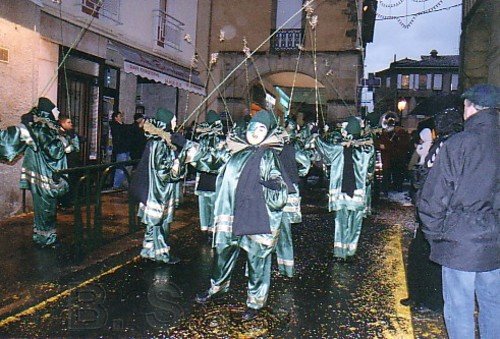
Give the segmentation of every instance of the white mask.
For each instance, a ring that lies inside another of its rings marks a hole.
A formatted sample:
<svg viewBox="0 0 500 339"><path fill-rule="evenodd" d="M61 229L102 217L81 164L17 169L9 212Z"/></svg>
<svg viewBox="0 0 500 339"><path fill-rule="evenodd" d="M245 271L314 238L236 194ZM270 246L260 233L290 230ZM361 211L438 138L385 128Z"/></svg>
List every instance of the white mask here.
<svg viewBox="0 0 500 339"><path fill-rule="evenodd" d="M253 145L257 145L261 143L266 137L268 132L268 128L263 124L258 122L251 122L248 126L246 133L246 138L249 144Z"/></svg>
<svg viewBox="0 0 500 339"><path fill-rule="evenodd" d="M60 112L58 108L56 107L54 107L51 112L55 119L56 120L58 120Z"/></svg>

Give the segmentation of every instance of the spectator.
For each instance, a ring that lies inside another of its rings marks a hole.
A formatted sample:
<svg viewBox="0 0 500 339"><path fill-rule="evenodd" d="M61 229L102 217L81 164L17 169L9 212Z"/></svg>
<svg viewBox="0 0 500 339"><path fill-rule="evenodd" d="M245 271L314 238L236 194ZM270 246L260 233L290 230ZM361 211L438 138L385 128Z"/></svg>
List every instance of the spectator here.
<svg viewBox="0 0 500 339"><path fill-rule="evenodd" d="M60 114L58 119L59 127L60 125L59 133L64 136L70 139L76 138L77 139L79 147L82 141L81 137L76 134L74 130L73 124L71 119L68 115ZM68 174L69 191L58 200L62 208L67 208L73 206L74 196L74 189L79 177L78 174ZM80 148L76 148L73 152L67 154L67 168L77 167L81 165L80 156Z"/></svg>
<svg viewBox="0 0 500 339"><path fill-rule="evenodd" d="M128 126L123 123L123 115L120 111L112 113L112 120L110 124L111 132L112 135L113 153L115 157L115 161L118 162L130 160L130 137L129 130ZM121 188L125 176L123 168L116 168L114 178L113 189L117 189Z"/></svg>
<svg viewBox="0 0 500 339"><path fill-rule="evenodd" d="M143 152L147 142L144 132L143 126L145 121L144 114L140 113L136 113L134 116L134 123L130 127L130 158L133 160L141 159Z"/></svg>
<svg viewBox="0 0 500 339"><path fill-rule="evenodd" d="M429 260L430 246L423 233L420 220L416 217L419 223L419 227L415 230L415 236L412 240L408 252L408 256L407 279L409 298L401 300L401 303L406 306L414 306L414 310L418 312L425 312L430 311L441 312L443 305L442 291L441 266L436 263ZM426 153L425 159L421 159L421 165L415 165L412 186L416 191L413 197L414 202L425 180L437 157L441 148L449 137L454 134L461 131L463 126L461 114L457 108L448 108L435 115L435 131L438 137ZM425 128L420 133L422 139L429 138L432 134L429 128Z"/></svg>
<svg viewBox="0 0 500 339"><path fill-rule="evenodd" d="M411 144L410 136L409 135L404 128L397 126L394 131L394 135L392 140L393 146L393 151L391 167L392 173L392 181L394 189L399 192L403 192L403 186L404 180L406 176L407 166L409 160L408 155Z"/></svg>
<svg viewBox="0 0 500 339"><path fill-rule="evenodd" d="M381 191L383 195L387 196L388 192L391 188L395 148L394 142L395 134L394 130L388 131L384 130L376 140L375 144L376 148L380 150L382 162L382 167L383 177L381 185Z"/></svg>
<svg viewBox="0 0 500 339"><path fill-rule="evenodd" d="M423 165L425 161L425 159L431 147L433 140L432 131L428 128L424 128L419 134L420 138L420 142L418 146L416 147L416 151L419 157L419 159L417 163L417 165Z"/></svg>
<svg viewBox="0 0 500 339"><path fill-rule="evenodd" d="M477 299L478 310L479 330L481 338L500 338L500 244L499 234L500 226L498 215L500 204L497 181L497 170L499 163L498 107L500 107L500 88L490 85L476 85L464 93L464 131L456 134L446 141L427 177L418 201L419 215L423 224L423 230L431 246L430 259L442 265L442 270L445 324L450 338L475 338L475 308Z"/></svg>

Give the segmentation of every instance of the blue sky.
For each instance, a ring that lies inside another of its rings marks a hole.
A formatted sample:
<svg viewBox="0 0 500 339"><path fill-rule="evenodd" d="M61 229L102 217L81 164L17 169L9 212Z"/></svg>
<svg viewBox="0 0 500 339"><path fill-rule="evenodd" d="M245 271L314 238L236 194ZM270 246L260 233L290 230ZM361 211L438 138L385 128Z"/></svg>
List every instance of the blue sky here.
<svg viewBox="0 0 500 339"><path fill-rule="evenodd" d="M373 72L388 68L396 53L397 60L407 58L419 59L421 55L428 55L432 49L436 49L440 55L448 55L459 54L459 42L461 18L461 7L456 7L448 10L417 16L412 26L408 29L403 28L396 20L376 21L373 42L367 45L365 64L365 72ZM406 5L408 5L408 13L415 13L431 7L437 4L440 0L429 0L423 3L412 0L406 0L399 6L391 8L383 7L379 1L378 13L384 15L406 15ZM444 0L439 9L461 3L461 0ZM387 4L397 4L402 0L382 0L381 2ZM407 19L402 19L404 23Z"/></svg>

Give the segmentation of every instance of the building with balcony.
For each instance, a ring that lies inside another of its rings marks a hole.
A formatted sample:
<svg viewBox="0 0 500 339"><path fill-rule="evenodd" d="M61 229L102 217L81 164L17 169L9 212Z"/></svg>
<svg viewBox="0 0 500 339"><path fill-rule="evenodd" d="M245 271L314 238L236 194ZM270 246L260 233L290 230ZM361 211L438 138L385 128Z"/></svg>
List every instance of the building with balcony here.
<svg viewBox="0 0 500 339"><path fill-rule="evenodd" d="M360 105L360 94L359 79L363 77L363 63L366 44L372 42L375 19L376 1L347 0L333 1L318 0L310 2L309 14L300 8L308 2L301 0L260 0L248 1L226 0L212 0L211 5L211 20L209 40L209 53L218 53L218 62L214 65L213 74L215 81L208 81L207 92L215 92L209 106L219 111L229 111L234 121L251 111L253 107L270 107L281 116L292 115L301 123L307 121L332 122L357 113ZM255 52L250 60L245 61L245 47L250 52Z"/></svg>
<svg viewBox="0 0 500 339"><path fill-rule="evenodd" d="M461 78L463 88L468 88L479 83L489 83L500 87L500 26L497 21L500 13L500 2L493 0L464 0L462 8L462 30L460 42L461 68Z"/></svg>
<svg viewBox="0 0 500 339"><path fill-rule="evenodd" d="M377 77L381 77L381 87L374 90L374 98L375 112L382 114L388 111L396 112L400 114L402 121L402 125L406 127L414 127L417 122L407 115L420 103L427 98L434 96L450 94L456 93L459 87L459 55L438 55L437 50L432 50L429 55L423 55L420 60L415 60L406 58L392 62L389 68L375 73Z"/></svg>
<svg viewBox="0 0 500 339"><path fill-rule="evenodd" d="M39 96L47 96L55 102L63 113L70 114L77 132L88 140L83 144L80 161L82 165L111 161L109 121L112 113L119 110L123 112L127 123L132 122L134 113L143 112L148 116L153 115L158 107L168 108L177 114L180 121L204 98L205 87L198 70L191 64L199 43L206 46L207 37L198 37L208 31L199 28L198 23L208 22L209 12L197 10L202 1L194 0L5 0L0 2L0 75L2 79L0 90L0 124L2 128L19 123L20 117L36 104ZM0 193L0 216L11 214L19 209L21 200L18 185L20 161L15 166L0 164L4 185Z"/></svg>

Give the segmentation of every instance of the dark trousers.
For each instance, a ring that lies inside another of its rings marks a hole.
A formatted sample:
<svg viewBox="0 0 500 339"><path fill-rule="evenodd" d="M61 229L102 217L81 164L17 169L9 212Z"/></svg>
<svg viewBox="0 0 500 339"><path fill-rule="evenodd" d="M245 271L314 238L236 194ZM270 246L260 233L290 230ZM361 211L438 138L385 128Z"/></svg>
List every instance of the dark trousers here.
<svg viewBox="0 0 500 339"><path fill-rule="evenodd" d="M408 253L407 280L408 286L409 298L417 305L424 306L435 311L441 312L443 308L442 285L441 266L429 260L430 250L430 246L424 235L420 227L418 227L415 238L411 242Z"/></svg>

